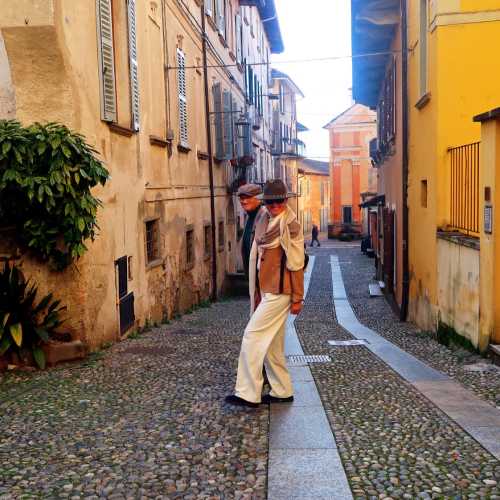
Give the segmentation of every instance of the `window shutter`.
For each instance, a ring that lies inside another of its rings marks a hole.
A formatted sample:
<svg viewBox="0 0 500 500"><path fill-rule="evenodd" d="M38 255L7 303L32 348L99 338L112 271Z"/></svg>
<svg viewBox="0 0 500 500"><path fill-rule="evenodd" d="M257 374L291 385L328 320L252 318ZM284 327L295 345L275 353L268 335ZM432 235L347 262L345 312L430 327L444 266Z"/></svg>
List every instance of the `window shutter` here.
<svg viewBox="0 0 500 500"><path fill-rule="evenodd" d="M133 130L138 131L140 126L140 111L139 90L138 75L137 52L136 27L136 11L135 6L136 0L128 0L128 27L129 35L128 39L129 45L129 59L130 71L131 93L132 126Z"/></svg>
<svg viewBox="0 0 500 500"><path fill-rule="evenodd" d="M98 45L100 62L99 70L101 93L101 119L109 122L113 122L117 121L116 106L115 71L113 41L113 30L112 19L111 0L97 0Z"/></svg>
<svg viewBox="0 0 500 500"><path fill-rule="evenodd" d="M222 91L220 83L215 83L213 86L214 109L215 115L215 140L216 150L215 155L217 159L221 160L225 158L224 151L224 138L222 104Z"/></svg>
<svg viewBox="0 0 500 500"><path fill-rule="evenodd" d="M223 93L223 111L224 153L224 158L229 161L233 156L233 128L232 124L231 99L231 93L226 90Z"/></svg>
<svg viewBox="0 0 500 500"><path fill-rule="evenodd" d="M218 31L221 35L225 36L225 11L224 13L225 5L225 0L215 0L216 2L216 23Z"/></svg>
<svg viewBox="0 0 500 500"><path fill-rule="evenodd" d="M204 5L205 3L205 13L211 16L212 16L212 6L213 0L205 0Z"/></svg>
<svg viewBox="0 0 500 500"><path fill-rule="evenodd" d="M179 49L177 49L178 83L179 111L179 141L182 146L188 147L188 121L187 98L186 86L185 65L185 54Z"/></svg>
<svg viewBox="0 0 500 500"><path fill-rule="evenodd" d="M239 158L243 156L243 143L242 139L238 136L238 132L236 124L240 117L240 113L238 113L238 105L236 99L232 96L232 112L233 136L233 144L234 152L233 157Z"/></svg>
<svg viewBox="0 0 500 500"><path fill-rule="evenodd" d="M242 25L240 13L235 16L235 27L236 53L237 61L240 65L242 61L242 39L241 41L242 33Z"/></svg>

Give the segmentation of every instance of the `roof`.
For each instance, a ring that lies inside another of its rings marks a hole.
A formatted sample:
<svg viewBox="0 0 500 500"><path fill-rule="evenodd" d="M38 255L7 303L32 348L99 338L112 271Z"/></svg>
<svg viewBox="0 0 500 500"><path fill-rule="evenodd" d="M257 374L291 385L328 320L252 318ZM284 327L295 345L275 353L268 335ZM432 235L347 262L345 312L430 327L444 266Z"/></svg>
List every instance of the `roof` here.
<svg viewBox="0 0 500 500"><path fill-rule="evenodd" d="M273 68L272 71L272 78L275 80L286 80L287 82L296 94L301 95L299 96L304 97L304 95L300 89L291 78L290 76L283 72Z"/></svg>
<svg viewBox="0 0 500 500"><path fill-rule="evenodd" d="M368 109L362 104L355 103L338 115L328 122L323 128L328 129L337 123L344 124L362 124L371 123L375 122L377 116L375 112ZM348 113L353 110L355 111L352 113ZM373 119L368 119L371 117Z"/></svg>
<svg viewBox="0 0 500 500"><path fill-rule="evenodd" d="M359 205L359 207L364 208L385 204L385 195L377 195L365 201Z"/></svg>
<svg viewBox="0 0 500 500"><path fill-rule="evenodd" d="M314 160L305 158L306 159L302 159L298 167L301 172L308 174L312 174L329 176L329 162L321 161Z"/></svg>
<svg viewBox="0 0 500 500"><path fill-rule="evenodd" d="M351 33L353 58L352 62L353 96L355 101L366 105L371 108L376 107L382 82L384 78L389 54L371 55L369 54L389 51L395 34L395 29L400 20L400 0L351 0L351 20L352 26ZM358 57L366 53L366 57Z"/></svg>
<svg viewBox="0 0 500 500"><path fill-rule="evenodd" d="M272 53L282 53L284 50L284 45L274 0L262 0L249 3L257 3L260 16L262 20L267 37L269 41Z"/></svg>
<svg viewBox="0 0 500 500"><path fill-rule="evenodd" d="M299 122L297 122L296 125L297 132L304 132L309 131L308 127Z"/></svg>

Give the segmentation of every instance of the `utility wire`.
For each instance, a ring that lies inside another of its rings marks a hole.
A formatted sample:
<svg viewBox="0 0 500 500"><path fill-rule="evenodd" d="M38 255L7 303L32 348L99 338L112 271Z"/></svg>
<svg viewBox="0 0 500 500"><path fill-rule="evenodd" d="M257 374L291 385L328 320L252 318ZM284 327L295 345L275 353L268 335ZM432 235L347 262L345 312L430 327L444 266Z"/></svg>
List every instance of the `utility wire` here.
<svg viewBox="0 0 500 500"><path fill-rule="evenodd" d="M339 56L329 56L314 58L299 59L282 61L245 63L246 66L273 66L279 64L292 64L307 63L331 61L372 57L378 57L387 55L400 54L400 50L396 51L387 51L358 54ZM244 66L244 63L234 63L232 64L222 64L208 65L207 68L226 68ZM185 69L201 69L203 66L197 65L196 65L182 67ZM179 66L168 66L166 70L174 70L179 69Z"/></svg>

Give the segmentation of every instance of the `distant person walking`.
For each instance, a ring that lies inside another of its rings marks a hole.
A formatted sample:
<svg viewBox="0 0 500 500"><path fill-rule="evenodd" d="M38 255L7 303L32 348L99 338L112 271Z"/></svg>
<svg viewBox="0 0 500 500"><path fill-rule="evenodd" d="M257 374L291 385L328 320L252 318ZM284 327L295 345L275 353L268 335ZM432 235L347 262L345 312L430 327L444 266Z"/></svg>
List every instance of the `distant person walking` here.
<svg viewBox="0 0 500 500"><path fill-rule="evenodd" d="M255 236L251 251L249 267L249 288L252 314L244 332L239 359L236 384L234 394L227 396L224 400L232 405L254 407L261 403L293 401L293 389L284 354L285 323L289 313L297 315L302 309L304 286L304 262L305 258L303 232L294 212L287 205L288 189L280 179L266 182L262 198L266 206L266 211L260 212L255 223ZM270 394L262 397L263 379L263 366L265 366L271 388Z"/></svg>
<svg viewBox="0 0 500 500"><path fill-rule="evenodd" d="M241 248L243 264L246 277L249 278L249 262L251 249L254 238L254 227L257 216L261 211L265 211L261 201L257 196L262 195L262 189L259 185L253 184L245 184L238 189L237 195L239 198L240 204L247 214L247 218L244 229Z"/></svg>
<svg viewBox="0 0 500 500"><path fill-rule="evenodd" d="M312 230L311 237L312 235L310 246L312 247L314 246L314 242L317 242L317 247L321 246L319 240L318 241L319 231L318 226L315 224L312 225Z"/></svg>

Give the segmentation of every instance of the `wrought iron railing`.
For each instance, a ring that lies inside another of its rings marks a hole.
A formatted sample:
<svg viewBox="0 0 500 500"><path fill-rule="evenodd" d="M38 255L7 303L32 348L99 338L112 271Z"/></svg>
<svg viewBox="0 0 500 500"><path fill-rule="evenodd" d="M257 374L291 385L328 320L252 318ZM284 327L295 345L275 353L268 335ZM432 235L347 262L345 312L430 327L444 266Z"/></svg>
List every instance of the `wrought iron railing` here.
<svg viewBox="0 0 500 500"><path fill-rule="evenodd" d="M450 224L453 228L471 235L477 236L479 233L479 174L480 142L473 143L453 148L449 148L449 152L451 160L451 189L450 212Z"/></svg>

